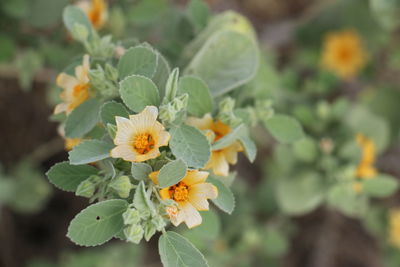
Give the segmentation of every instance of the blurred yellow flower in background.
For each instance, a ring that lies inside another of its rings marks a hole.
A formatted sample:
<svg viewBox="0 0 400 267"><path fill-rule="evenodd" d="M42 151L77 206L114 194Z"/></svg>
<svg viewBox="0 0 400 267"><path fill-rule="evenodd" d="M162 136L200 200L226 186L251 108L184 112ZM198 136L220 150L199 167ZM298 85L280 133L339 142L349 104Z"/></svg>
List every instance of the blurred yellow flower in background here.
<svg viewBox="0 0 400 267"><path fill-rule="evenodd" d="M152 106L147 106L142 112L136 115L130 115L129 119L117 116L115 118L117 125L117 130L114 142L116 147L110 151L111 157L118 158L122 158L127 161L136 162L140 162L155 158L160 155L159 147L163 146L167 146L171 135L165 130L163 125L157 121L158 111L156 107Z"/></svg>
<svg viewBox="0 0 400 267"><path fill-rule="evenodd" d="M218 194L218 190L213 184L205 182L209 174L208 172L195 170L188 170L185 177L177 184L160 190L160 195L162 199L172 199L177 203L177 207L167 207L166 211L172 223L177 226L183 222L190 228L200 225L202 222L202 217L198 211L202 211L209 210L209 204L207 200L217 198ZM159 172L152 172L149 176L154 183L158 184L157 176Z"/></svg>
<svg viewBox="0 0 400 267"><path fill-rule="evenodd" d="M389 212L389 241L394 245L400 248L400 210L398 209L394 209Z"/></svg>
<svg viewBox="0 0 400 267"><path fill-rule="evenodd" d="M90 86L88 73L90 68L89 61L89 55L85 55L83 58L83 63L75 68L75 77L65 73L59 74L56 80L56 84L64 90L59 97L64 101L56 106L54 112L55 114L65 112L68 114L75 108L81 104L89 98L89 90Z"/></svg>
<svg viewBox="0 0 400 267"><path fill-rule="evenodd" d="M77 6L82 9L89 19L95 29L99 29L100 28L104 25L106 21L108 16L107 3L103 0L95 0L87 1L89 0L85 0L77 3Z"/></svg>
<svg viewBox="0 0 400 267"><path fill-rule="evenodd" d="M367 59L367 55L364 49L361 38L355 30L344 30L343 31L333 32L327 34L324 39L322 57L322 66L327 69L336 73L338 77L346 79L354 76L365 66Z"/></svg>
<svg viewBox="0 0 400 267"><path fill-rule="evenodd" d="M377 171L375 167L374 168L375 158L375 145L373 141L369 138L362 134L357 134L356 139L356 141L361 148L362 149L362 153L361 160L356 170L356 177L361 178L370 178L374 177L377 173Z"/></svg>
<svg viewBox="0 0 400 267"><path fill-rule="evenodd" d="M237 141L227 147L219 150L212 151L210 159L206 165L204 169L212 169L215 174L221 176L228 176L229 172L229 164L237 164L237 153L243 150L243 149L239 142ZM220 121L221 120L214 121L210 114L207 114L202 118L189 117L186 122L187 124L197 128L200 130L205 131L206 136L210 139L211 143L213 143L224 137L226 135L231 132L232 129L227 125Z"/></svg>

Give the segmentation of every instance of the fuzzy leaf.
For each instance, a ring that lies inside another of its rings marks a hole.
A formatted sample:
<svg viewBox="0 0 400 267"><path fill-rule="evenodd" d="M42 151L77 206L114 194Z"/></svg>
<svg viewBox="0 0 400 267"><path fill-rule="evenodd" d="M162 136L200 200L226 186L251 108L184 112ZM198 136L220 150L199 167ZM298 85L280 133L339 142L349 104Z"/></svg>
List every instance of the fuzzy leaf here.
<svg viewBox="0 0 400 267"><path fill-rule="evenodd" d="M301 126L298 121L291 117L284 115L276 115L271 118L265 121L265 125L273 137L277 139L280 143L290 143L301 139L304 135L303 130Z"/></svg>
<svg viewBox="0 0 400 267"><path fill-rule="evenodd" d="M132 162L131 171L132 177L137 180L145 180L149 177L148 176L152 171L152 170L151 166L145 163L143 163L137 162L139 163Z"/></svg>
<svg viewBox="0 0 400 267"><path fill-rule="evenodd" d="M122 215L128 207L127 201L114 199L101 202L92 205L81 211L71 222L69 226L67 236L76 244L84 246L93 246L100 245L110 240L114 236L121 231L124 225Z"/></svg>
<svg viewBox="0 0 400 267"><path fill-rule="evenodd" d="M108 143L104 141L96 140L87 140L74 147L72 151L69 152L69 160L72 165L80 165L94 162L110 157L110 151L115 145Z"/></svg>
<svg viewBox="0 0 400 267"><path fill-rule="evenodd" d="M77 107L68 115L65 126L65 135L70 138L81 138L90 131L91 131L99 120L99 116L100 104L96 99L92 99L83 103Z"/></svg>
<svg viewBox="0 0 400 267"><path fill-rule="evenodd" d="M197 129L193 127L183 124L178 127L171 130L171 135L172 137L169 144L172 152L176 157L181 159L185 161L188 167L197 168L201 168L205 166L209 159L210 155L210 145L206 137Z"/></svg>
<svg viewBox="0 0 400 267"><path fill-rule="evenodd" d="M198 78L190 76L187 76L180 79L179 84L179 89L182 94L186 93L189 95L188 106L187 108L189 113L197 117L201 117L207 113L211 113L213 110L213 100L209 91L210 90L205 82Z"/></svg>
<svg viewBox="0 0 400 267"><path fill-rule="evenodd" d="M97 174L99 170L93 166L85 165L78 166L72 165L68 162L64 161L66 162L61 162L54 165L49 170L46 174L50 182L60 189L65 191L72 192L76 191L77 188L80 183L88 178L92 175Z"/></svg>
<svg viewBox="0 0 400 267"><path fill-rule="evenodd" d="M73 35L75 31L75 25L79 24L83 26L87 29L87 33L88 32L90 36L93 30L91 24L88 19L84 12L79 8L78 7L73 5L68 5L64 10L63 14L63 18L64 24L71 34Z"/></svg>
<svg viewBox="0 0 400 267"><path fill-rule="evenodd" d="M218 190L218 196L217 198L212 200L213 203L219 208L223 211L229 214L231 214L233 211L235 207L235 199L233 194L231 190L223 183L217 178L212 176L208 176L207 182L209 182L216 186Z"/></svg>
<svg viewBox="0 0 400 267"><path fill-rule="evenodd" d="M388 175L380 174L379 175L373 178L363 181L363 192L371 196L378 197L387 197L391 195L397 190L399 185L397 180L393 177Z"/></svg>
<svg viewBox="0 0 400 267"><path fill-rule="evenodd" d="M199 250L194 247L187 239L180 235L174 232L168 231L161 236L159 240L159 251L162 263L164 267L207 267L208 264L206 260Z"/></svg>
<svg viewBox="0 0 400 267"><path fill-rule="evenodd" d="M101 107L100 114L101 119L104 125L106 125L109 123L115 125L116 125L115 116L118 116L128 118L129 114L127 110L123 104L114 101L110 101L108 102L107 102Z"/></svg>
<svg viewBox="0 0 400 267"><path fill-rule="evenodd" d="M117 67L119 72L120 79L123 79L128 76L133 75L142 75L149 78L152 78L156 71L157 65L157 54L150 48L142 46L137 46L127 50L124 55L120 59Z"/></svg>
<svg viewBox="0 0 400 267"><path fill-rule="evenodd" d="M160 99L157 87L151 80L143 76L132 75L126 78L120 82L120 91L121 97L123 101L132 111L137 112L141 112L145 107L150 105L157 106L159 105Z"/></svg>
<svg viewBox="0 0 400 267"><path fill-rule="evenodd" d="M159 173L157 177L158 178L158 182L161 188L165 188L176 184L180 181L185 177L187 171L187 167L186 163L182 160L181 159L177 159L177 160L171 162L165 165L161 168Z"/></svg>

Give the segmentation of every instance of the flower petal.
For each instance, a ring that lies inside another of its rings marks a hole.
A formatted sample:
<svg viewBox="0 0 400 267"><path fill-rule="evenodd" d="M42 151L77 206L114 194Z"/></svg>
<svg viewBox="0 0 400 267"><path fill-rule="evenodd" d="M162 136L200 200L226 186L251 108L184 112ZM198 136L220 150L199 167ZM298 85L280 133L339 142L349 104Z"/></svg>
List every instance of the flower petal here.
<svg viewBox="0 0 400 267"><path fill-rule="evenodd" d="M162 146L167 146L171 136L170 135L167 131L163 131L159 133L158 139L157 146L161 147Z"/></svg>
<svg viewBox="0 0 400 267"><path fill-rule="evenodd" d="M210 160L205 167L207 169L212 169L214 173L215 174L219 176L228 176L229 172L229 165L222 151L215 151L213 152L212 153L211 158Z"/></svg>
<svg viewBox="0 0 400 267"><path fill-rule="evenodd" d="M209 183L203 183L199 184L196 184L190 187L189 196L189 200L192 205L198 210L207 210L209 209L209 205L207 199L213 199L217 198L218 194L218 192L217 188L213 185Z"/></svg>
<svg viewBox="0 0 400 267"><path fill-rule="evenodd" d="M66 91L71 91L79 82L76 78L70 75L63 73L61 73L57 76L56 80L56 84L60 87L66 89Z"/></svg>
<svg viewBox="0 0 400 267"><path fill-rule="evenodd" d="M210 114L208 113L201 118L191 117L187 118L186 123L191 126L192 126L201 130L204 130L211 129L213 125L213 120Z"/></svg>
<svg viewBox="0 0 400 267"><path fill-rule="evenodd" d="M190 186L195 184L202 183L206 180L209 174L208 172L204 171L192 170L188 170L185 177L184 177L182 181L187 185Z"/></svg>
<svg viewBox="0 0 400 267"><path fill-rule="evenodd" d="M142 162L151 159L157 158L160 154L160 152L158 148L157 148L152 149L152 150L145 154L140 154L135 151L133 152L136 154L136 158L135 162Z"/></svg>
<svg viewBox="0 0 400 267"><path fill-rule="evenodd" d="M127 145L118 145L110 151L110 153L111 157L116 158L121 158L127 161L131 161L133 162L137 161L137 156L131 147Z"/></svg>
<svg viewBox="0 0 400 267"><path fill-rule="evenodd" d="M178 203L180 210L178 214L177 219L178 223L181 220L185 222L188 227L188 228L192 228L201 224L202 220L200 213L196 210L194 206L188 202L181 202L183 203Z"/></svg>
<svg viewBox="0 0 400 267"><path fill-rule="evenodd" d="M116 135L114 139L114 144L119 145L128 145L131 143L133 134L134 134L134 127L129 119L122 117L116 116L115 118L117 126L117 130Z"/></svg>

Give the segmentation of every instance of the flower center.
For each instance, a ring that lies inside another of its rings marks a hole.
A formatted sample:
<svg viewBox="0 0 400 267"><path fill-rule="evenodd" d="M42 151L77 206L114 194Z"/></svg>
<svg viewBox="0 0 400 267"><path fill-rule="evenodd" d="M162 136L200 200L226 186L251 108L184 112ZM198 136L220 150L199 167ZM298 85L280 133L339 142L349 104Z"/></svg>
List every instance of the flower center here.
<svg viewBox="0 0 400 267"><path fill-rule="evenodd" d="M351 58L352 54L352 51L346 47L342 47L338 52L338 56L339 60L343 63L348 63Z"/></svg>
<svg viewBox="0 0 400 267"><path fill-rule="evenodd" d="M182 201L186 201L188 200L188 196L189 190L188 192L188 187L185 183L181 182L179 182L179 183L175 185L170 187L169 190L170 197L174 200L178 202Z"/></svg>
<svg viewBox="0 0 400 267"><path fill-rule="evenodd" d="M81 104L89 98L89 84L78 84L73 88L72 93L73 100L72 101L69 105L68 108L68 110L73 110L73 109Z"/></svg>
<svg viewBox="0 0 400 267"><path fill-rule="evenodd" d="M153 149L155 145L155 143L154 139L152 135L148 133L143 133L135 136L133 146L136 151L140 154L142 154L142 155L147 153Z"/></svg>

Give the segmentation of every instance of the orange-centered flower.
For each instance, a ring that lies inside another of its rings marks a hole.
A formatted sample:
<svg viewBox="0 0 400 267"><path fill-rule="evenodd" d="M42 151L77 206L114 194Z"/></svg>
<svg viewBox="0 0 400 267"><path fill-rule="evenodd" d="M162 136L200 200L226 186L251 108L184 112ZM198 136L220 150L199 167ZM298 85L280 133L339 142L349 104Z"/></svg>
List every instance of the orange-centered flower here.
<svg viewBox="0 0 400 267"><path fill-rule="evenodd" d="M389 212L389 241L394 245L400 248L400 210L398 209L394 209Z"/></svg>
<svg viewBox="0 0 400 267"><path fill-rule="evenodd" d="M103 0L95 0L87 1L89 0L85 0L77 3L77 6L81 8L87 16L95 29L98 29L102 27L105 23L108 17L107 6L106 2Z"/></svg>
<svg viewBox="0 0 400 267"><path fill-rule="evenodd" d="M83 59L83 64L76 67L75 70L75 76L67 75L69 74L63 73L59 74L56 80L57 85L63 89L63 90L60 96L63 102L59 104L55 107L54 113L59 113L63 112L70 113L73 109L81 104L89 98L89 89L90 87L88 74L90 66L89 65L89 56L85 55Z"/></svg>
<svg viewBox="0 0 400 267"><path fill-rule="evenodd" d="M361 148L362 149L362 153L361 160L356 170L356 177L361 178L370 178L374 177L377 173L377 171L374 166L375 160L375 145L373 141L362 134L358 134L356 137L356 141Z"/></svg>
<svg viewBox="0 0 400 267"><path fill-rule="evenodd" d="M157 121L158 111L156 107L152 106L147 106L142 112L136 115L130 115L129 119L117 116L116 117L117 129L116 136L114 140L115 148L111 150L111 157L118 158L122 158L127 161L140 162L155 158L160 155L159 147L168 145L168 142L170 138L170 134L165 130L163 125Z"/></svg>
<svg viewBox="0 0 400 267"><path fill-rule="evenodd" d="M215 174L221 176L227 176L229 173L229 164L236 164L237 160L237 153L243 150L238 140L229 146L219 150L213 150L209 162L206 164L205 169L212 169ZM214 121L210 114L206 114L203 118L188 117L187 124L195 127L201 130L205 131L206 136L209 137L210 141L213 143L217 141L226 135L231 132L231 128L219 120Z"/></svg>
<svg viewBox="0 0 400 267"><path fill-rule="evenodd" d="M188 170L182 181L172 186L160 190L160 195L162 199L173 199L177 204L177 206L166 207L166 211L172 223L176 226L183 222L190 228L200 225L202 221L199 211L209 210L209 206L208 199L215 199L218 195L218 190L213 184L205 182L209 174L208 172L195 170ZM149 176L154 183L158 184L157 176L159 172L152 172Z"/></svg>
<svg viewBox="0 0 400 267"><path fill-rule="evenodd" d="M366 64L367 59L367 55L363 47L361 38L359 36L354 30L346 30L342 31L329 33L325 36L323 46L322 63L323 67L336 73L340 78L348 78L356 75L361 68Z"/></svg>

